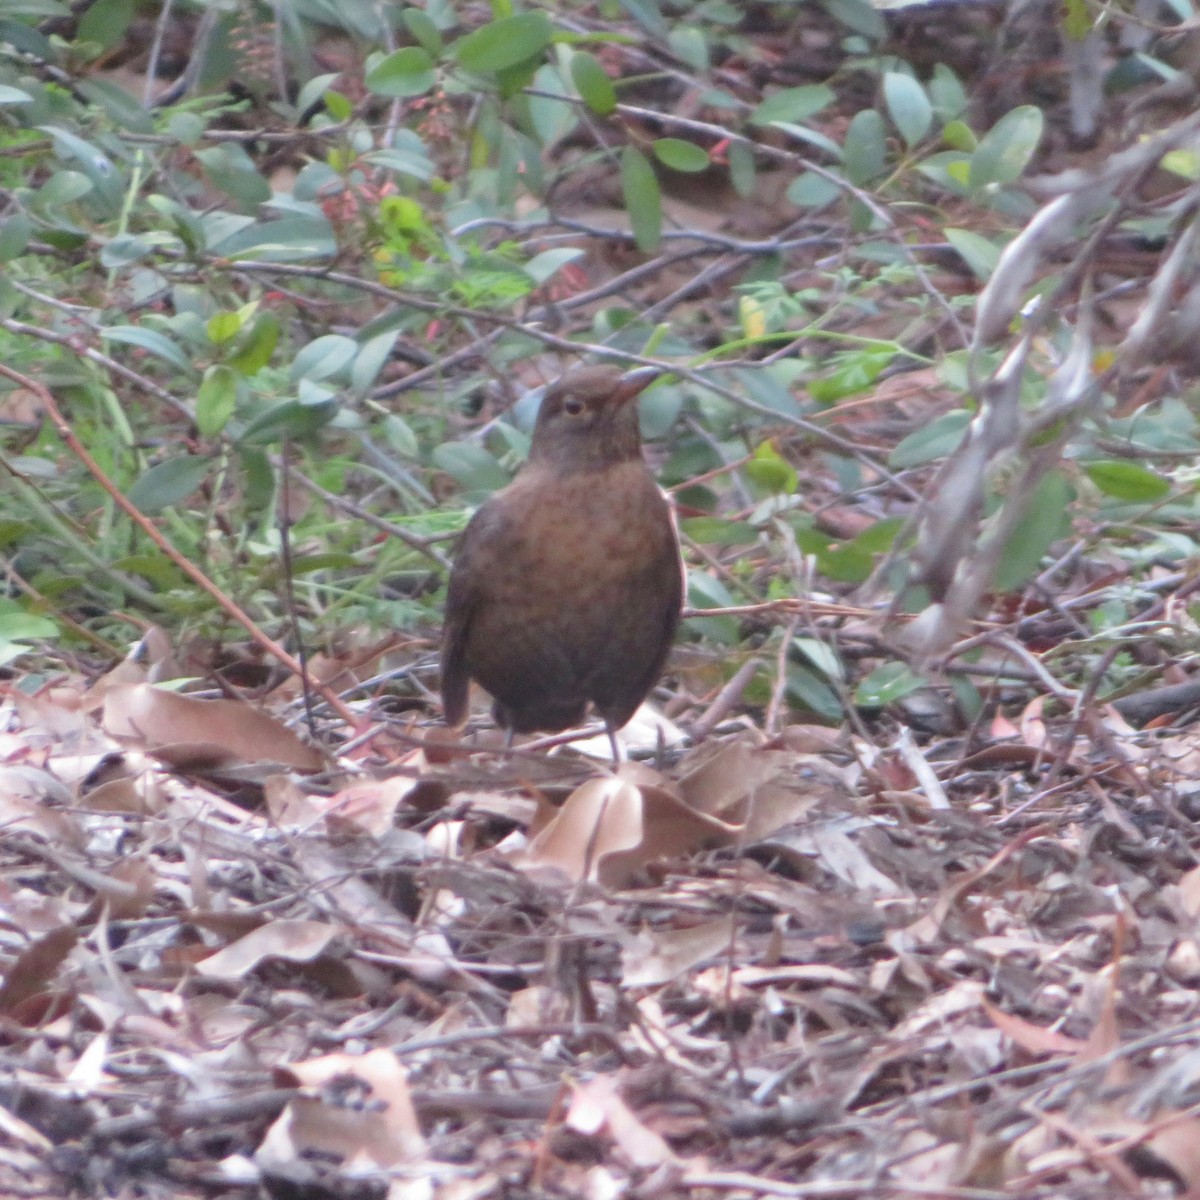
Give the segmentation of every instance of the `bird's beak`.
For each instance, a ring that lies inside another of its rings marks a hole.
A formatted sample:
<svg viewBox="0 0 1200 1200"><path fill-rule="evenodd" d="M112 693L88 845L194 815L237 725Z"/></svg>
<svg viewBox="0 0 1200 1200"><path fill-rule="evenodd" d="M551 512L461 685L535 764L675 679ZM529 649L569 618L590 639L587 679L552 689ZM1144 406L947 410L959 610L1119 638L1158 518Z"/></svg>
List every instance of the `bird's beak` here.
<svg viewBox="0 0 1200 1200"><path fill-rule="evenodd" d="M623 374L618 381L613 397L614 401L618 404L624 404L636 397L657 379L661 378L664 373L659 367L640 367Z"/></svg>

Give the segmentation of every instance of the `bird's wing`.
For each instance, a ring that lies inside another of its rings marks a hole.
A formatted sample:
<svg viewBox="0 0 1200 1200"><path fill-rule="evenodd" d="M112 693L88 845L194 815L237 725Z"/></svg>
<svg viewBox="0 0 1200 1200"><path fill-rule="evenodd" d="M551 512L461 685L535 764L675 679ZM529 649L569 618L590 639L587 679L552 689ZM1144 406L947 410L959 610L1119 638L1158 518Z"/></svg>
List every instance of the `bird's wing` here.
<svg viewBox="0 0 1200 1200"><path fill-rule="evenodd" d="M486 581L478 570L471 569L476 560L477 548L494 535L497 515L492 505L485 503L474 515L459 539L449 580L444 616L441 656L441 686L443 713L446 723L453 728L460 725L467 716L470 675L467 664L467 653L471 624L483 597Z"/></svg>

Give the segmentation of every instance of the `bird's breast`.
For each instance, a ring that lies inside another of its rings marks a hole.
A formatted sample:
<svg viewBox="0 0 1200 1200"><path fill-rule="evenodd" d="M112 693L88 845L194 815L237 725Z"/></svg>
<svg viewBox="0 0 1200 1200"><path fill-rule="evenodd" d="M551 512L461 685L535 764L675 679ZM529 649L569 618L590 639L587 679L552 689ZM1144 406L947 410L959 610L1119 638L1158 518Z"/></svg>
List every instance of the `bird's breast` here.
<svg viewBox="0 0 1200 1200"><path fill-rule="evenodd" d="M600 472L587 472L551 480L518 478L509 491L508 531L514 554L531 579L545 587L559 587L570 592L583 587L598 588L608 581L621 581L644 571L647 563L676 553L668 503L642 463L637 462L610 466Z"/></svg>

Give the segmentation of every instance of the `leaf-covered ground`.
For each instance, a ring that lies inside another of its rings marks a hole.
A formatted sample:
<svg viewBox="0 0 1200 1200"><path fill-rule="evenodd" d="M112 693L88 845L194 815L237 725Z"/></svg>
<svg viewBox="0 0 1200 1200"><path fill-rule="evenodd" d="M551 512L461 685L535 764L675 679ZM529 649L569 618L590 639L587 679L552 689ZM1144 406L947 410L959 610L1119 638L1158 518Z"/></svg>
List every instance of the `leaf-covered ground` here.
<svg viewBox="0 0 1200 1200"><path fill-rule="evenodd" d="M927 742L792 724L772 740L748 726L676 755L619 768L521 751L509 760L409 751L382 771L341 768L314 778L315 755L279 722L234 700L177 697L139 681L147 670L130 662L91 687L67 674L32 696L10 688L1 709L4 924L4 1195L238 1196L267 1183L271 1195L1055 1196L1176 1195L1196 1171L1200 872L1194 864L1195 735L1135 736L1112 715L1088 724L1068 754L1035 700L1021 721Z"/></svg>
<svg viewBox="0 0 1200 1200"><path fill-rule="evenodd" d="M1021 34L987 7L881 16L865 4L708 6L412 7L367 58L374 7L347 0L340 37L307 46L324 75L276 83L283 34L247 14L215 35L207 18L93 5L79 28L0 22L3 224L0 542L0 1195L178 1198L923 1197L971 1200L1200 1196L1200 886L1194 672L1196 561L1196 116L1156 82L1185 78L1190 25L1164 39L1178 69L1124 45L1098 129L1070 110L1081 12ZM438 721L434 646L449 535L522 456L533 386L599 352L671 373L642 410L650 460L679 503L690 582L688 617L663 683L622 737L627 761L612 769L605 740L529 739L507 758L482 712L461 741ZM167 62L214 37L238 112L169 94L143 113L147 46Z"/></svg>

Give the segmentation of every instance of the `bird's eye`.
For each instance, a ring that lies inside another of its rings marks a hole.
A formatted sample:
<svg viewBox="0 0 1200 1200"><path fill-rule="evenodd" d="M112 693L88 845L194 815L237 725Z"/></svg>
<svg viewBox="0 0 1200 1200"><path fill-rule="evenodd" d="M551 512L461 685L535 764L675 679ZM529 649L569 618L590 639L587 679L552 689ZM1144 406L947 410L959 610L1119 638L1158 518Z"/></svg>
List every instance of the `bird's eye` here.
<svg viewBox="0 0 1200 1200"><path fill-rule="evenodd" d="M563 402L563 411L570 416L580 416L585 410L586 406L582 400L573 396L569 396Z"/></svg>

